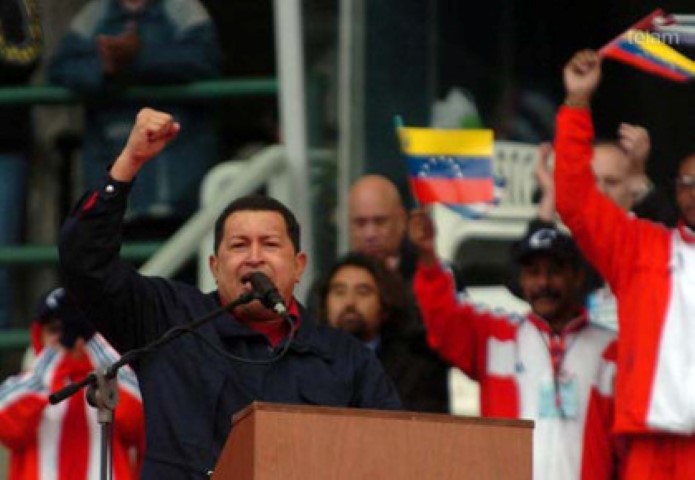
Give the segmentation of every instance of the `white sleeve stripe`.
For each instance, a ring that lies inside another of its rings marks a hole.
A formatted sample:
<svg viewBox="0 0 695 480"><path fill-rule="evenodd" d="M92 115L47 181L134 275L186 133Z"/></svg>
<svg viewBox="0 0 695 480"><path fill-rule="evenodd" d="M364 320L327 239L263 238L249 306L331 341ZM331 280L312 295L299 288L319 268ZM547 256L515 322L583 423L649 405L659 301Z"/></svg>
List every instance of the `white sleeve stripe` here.
<svg viewBox="0 0 695 480"><path fill-rule="evenodd" d="M601 395L608 397L612 397L614 394L616 367L615 363L611 361L602 360L602 364L600 368L596 384L596 388Z"/></svg>
<svg viewBox="0 0 695 480"><path fill-rule="evenodd" d="M53 361L59 357L59 352L54 349L45 349L37 360L33 369L23 374L11 378L6 381L0 387L0 404L6 404L23 392L44 393L48 392L45 384L45 380L47 373L55 368L58 362Z"/></svg>
<svg viewBox="0 0 695 480"><path fill-rule="evenodd" d="M17 400L31 394L38 395L44 395L49 394L47 390L42 384L38 378L34 377L30 377L25 380L14 383L8 388L4 388L0 389L0 410L5 408Z"/></svg>
<svg viewBox="0 0 695 480"><path fill-rule="evenodd" d="M46 348L41 353L39 357L36 361L31 371L35 375L40 378L44 376L47 370L52 367L53 362L59 354L59 350L52 348Z"/></svg>
<svg viewBox="0 0 695 480"><path fill-rule="evenodd" d="M88 344L88 350L93 356L96 364L101 368L107 367L117 361L120 357L117 351L100 335L96 334ZM118 380L121 386L135 396L140 399L139 385L135 374L130 367L127 365L118 370Z"/></svg>

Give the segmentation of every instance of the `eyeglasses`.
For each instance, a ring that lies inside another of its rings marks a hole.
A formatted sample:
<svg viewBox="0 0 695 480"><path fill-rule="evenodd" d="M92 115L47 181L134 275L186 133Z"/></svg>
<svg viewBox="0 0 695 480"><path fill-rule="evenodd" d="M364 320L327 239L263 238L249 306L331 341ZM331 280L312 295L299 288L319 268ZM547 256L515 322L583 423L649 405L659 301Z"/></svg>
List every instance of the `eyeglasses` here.
<svg viewBox="0 0 695 480"><path fill-rule="evenodd" d="M675 181L677 188L682 189L695 189L695 176L686 175L682 175L677 177Z"/></svg>

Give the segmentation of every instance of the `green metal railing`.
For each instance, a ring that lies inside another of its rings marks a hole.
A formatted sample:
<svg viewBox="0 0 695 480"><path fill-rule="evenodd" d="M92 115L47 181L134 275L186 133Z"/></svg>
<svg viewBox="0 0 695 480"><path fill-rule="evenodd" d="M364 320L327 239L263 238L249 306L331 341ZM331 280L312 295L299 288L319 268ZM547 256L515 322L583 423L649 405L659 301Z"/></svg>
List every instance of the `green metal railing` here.
<svg viewBox="0 0 695 480"><path fill-rule="evenodd" d="M275 78L250 78L248 79L223 79L195 82L186 84L155 86L134 86L115 92L108 93L90 94L79 93L64 87L47 85L35 85L0 88L0 104L58 104L111 102L140 100L157 101L195 102L246 96L273 95L277 93L279 87Z"/></svg>
<svg viewBox="0 0 695 480"><path fill-rule="evenodd" d="M19 245L0 247L0 266L32 265L49 264L57 263L58 259L57 247L53 245ZM122 245L121 254L121 258L134 262L143 262L149 258L162 246L163 242L133 242Z"/></svg>
<svg viewBox="0 0 695 480"><path fill-rule="evenodd" d="M119 102L134 101L152 102L173 101L181 103L204 102L241 97L274 95L278 94L278 81L274 78L247 78L245 79L222 79L203 81L186 84L157 86L134 86L116 92L94 95L79 93L63 87L47 85L35 85L0 88L0 105L58 105L62 104ZM53 245L19 245L0 247L0 266L12 266L54 264L58 261L57 247ZM127 261L142 262L151 257L161 246L162 242L141 242L124 244L120 255ZM0 351L26 347L30 341L28 331L21 329L0 331Z"/></svg>
<svg viewBox="0 0 695 480"><path fill-rule="evenodd" d="M22 349L27 347L29 343L29 331L25 329L13 329L0 332L0 351L12 349Z"/></svg>
<svg viewBox="0 0 695 480"><path fill-rule="evenodd" d="M9 267L21 265L25 266L49 264L55 264L58 260L57 247L52 245L23 245L19 246L12 246L0 247L0 266ZM122 245L121 258L133 262L143 262L150 258L162 246L164 242L134 242ZM29 332L25 329L13 329L0 332L0 353L4 350L25 348L29 343Z"/></svg>

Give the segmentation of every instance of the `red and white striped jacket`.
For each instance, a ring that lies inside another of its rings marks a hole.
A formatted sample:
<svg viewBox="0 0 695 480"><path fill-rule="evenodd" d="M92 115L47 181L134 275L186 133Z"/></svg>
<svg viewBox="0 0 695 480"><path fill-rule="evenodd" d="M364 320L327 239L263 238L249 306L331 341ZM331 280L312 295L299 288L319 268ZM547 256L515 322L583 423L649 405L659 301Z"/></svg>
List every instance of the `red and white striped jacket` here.
<svg viewBox="0 0 695 480"><path fill-rule="evenodd" d="M61 350L49 347L42 350L30 370L20 375L8 378L0 387L0 441L10 452L9 480L67 480L98 479L100 470L100 426L97 421L96 410L87 404L84 390L56 405L48 405L48 395L71 382L79 380L98 366L105 366L118 359L118 353L97 333L85 345L86 356L78 360ZM141 398L134 372L127 367L119 371L118 380L119 403L115 412L113 439L113 464L115 480L139 479L139 465L144 454L144 417Z"/></svg>
<svg viewBox="0 0 695 480"><path fill-rule="evenodd" d="M559 110L557 124L555 181L558 211L584 253L608 282L617 299L620 346L616 387L616 413L615 428L617 432L666 432L691 435L695 434L695 357L692 353L695 336L695 235L682 225L672 230L627 214L597 190L590 166L592 155L593 127L589 110L564 107Z"/></svg>
<svg viewBox="0 0 695 480"><path fill-rule="evenodd" d="M534 479L610 479L613 472L613 450L610 432L616 347L613 332L588 324L585 313L571 321L560 335L552 333L546 322L532 313L525 316L511 315L481 309L465 299L456 299L452 276L439 266L419 267L414 280L414 289L428 333L428 341L433 348L480 384L482 416L531 419L535 421L533 457ZM558 372L569 391L565 397L554 389L557 378L553 366L551 347L564 344ZM549 386L560 412L565 413L565 418L547 409Z"/></svg>

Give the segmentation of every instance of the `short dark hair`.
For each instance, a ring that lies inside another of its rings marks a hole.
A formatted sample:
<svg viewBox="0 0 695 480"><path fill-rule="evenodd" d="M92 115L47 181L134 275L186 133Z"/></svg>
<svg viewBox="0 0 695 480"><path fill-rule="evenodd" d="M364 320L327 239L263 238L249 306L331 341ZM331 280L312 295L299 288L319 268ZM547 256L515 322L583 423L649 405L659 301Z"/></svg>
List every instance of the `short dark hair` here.
<svg viewBox="0 0 695 480"><path fill-rule="evenodd" d="M218 217L215 222L214 235L214 252L216 253L223 239L225 222L229 216L238 211L270 211L279 213L283 218L286 226L286 230L296 253L300 251L301 230L298 222L294 214L281 202L273 198L258 194L253 194L238 198L230 203Z"/></svg>
<svg viewBox="0 0 695 480"><path fill-rule="evenodd" d="M407 308L404 296L404 285L402 279L387 268L380 259L359 252L350 252L336 261L328 272L319 286L319 322L324 323L328 322L327 302L331 281L338 271L347 266L351 266L364 269L370 273L374 279L377 286L382 312L383 324L395 324L405 320L407 313Z"/></svg>

